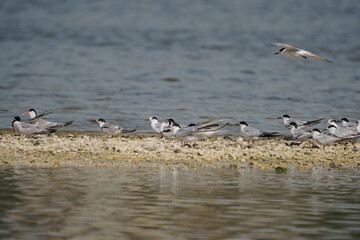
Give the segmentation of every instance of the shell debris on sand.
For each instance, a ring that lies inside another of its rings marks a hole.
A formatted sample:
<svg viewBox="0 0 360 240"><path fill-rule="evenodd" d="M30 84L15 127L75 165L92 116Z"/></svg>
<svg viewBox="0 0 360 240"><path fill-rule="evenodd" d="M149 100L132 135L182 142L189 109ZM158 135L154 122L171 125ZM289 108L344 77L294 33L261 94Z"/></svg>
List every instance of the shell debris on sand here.
<svg viewBox="0 0 360 240"><path fill-rule="evenodd" d="M304 169L321 166L331 168L349 168L360 167L360 143L348 143L331 146L315 148L312 141L306 142L299 145L293 145L284 140L265 140L249 143L240 138L235 139L220 137L194 141L185 141L174 139L168 139L152 136L139 136L135 135L110 137L102 135L78 133L48 136L37 136L30 138L8 134L0 135L0 165L14 165L53 167L63 167L67 166L84 167L121 167L129 165L147 163L147 166L169 167L179 165L193 167L228 167L236 165L240 168L257 167L267 170L292 167Z"/></svg>

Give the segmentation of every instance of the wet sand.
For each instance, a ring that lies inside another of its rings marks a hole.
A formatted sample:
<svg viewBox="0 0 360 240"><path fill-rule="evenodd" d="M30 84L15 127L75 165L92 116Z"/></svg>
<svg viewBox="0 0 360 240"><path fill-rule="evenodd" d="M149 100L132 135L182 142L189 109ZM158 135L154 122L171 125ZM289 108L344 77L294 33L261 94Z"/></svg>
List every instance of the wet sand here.
<svg viewBox="0 0 360 240"><path fill-rule="evenodd" d="M153 135L108 136L92 133L62 133L50 136L36 136L29 138L22 136L15 136L9 133L1 133L0 138L0 165L14 165L48 167L61 167L65 166L84 167L135 167L139 166L156 167L171 167L175 166L187 168L206 167L223 167L238 168L257 167L262 169L284 171L289 168L307 169L314 167L339 168L354 168L360 167L360 143L348 143L323 147L311 141L302 143L298 146L294 141L278 140L266 140L251 142L244 141L241 137L236 138L226 137L218 137L189 141L174 139L168 139Z"/></svg>

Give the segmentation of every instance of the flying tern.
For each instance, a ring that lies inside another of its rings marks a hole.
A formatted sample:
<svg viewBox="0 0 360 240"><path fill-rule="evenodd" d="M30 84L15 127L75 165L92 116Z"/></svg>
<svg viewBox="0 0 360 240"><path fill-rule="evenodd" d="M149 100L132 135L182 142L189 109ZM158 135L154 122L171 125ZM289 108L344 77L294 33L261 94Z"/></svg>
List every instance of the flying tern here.
<svg viewBox="0 0 360 240"><path fill-rule="evenodd" d="M276 132L263 132L254 127L250 127L245 121L241 121L239 124L241 130L242 136L243 134L244 139L251 140L258 140L261 138L273 137L282 136Z"/></svg>
<svg viewBox="0 0 360 240"><path fill-rule="evenodd" d="M275 55L280 54L288 57L292 57L303 58L307 59L307 57L311 57L316 59L319 60L327 62L332 63L331 61L321 57L309 51L297 48L287 44L281 43L273 43L272 46L274 46L283 47L277 52L273 54Z"/></svg>
<svg viewBox="0 0 360 240"><path fill-rule="evenodd" d="M62 123L53 122L47 121L43 119L39 119L35 124L35 126L43 130L46 130L51 129L53 133L54 132L59 128L66 126L71 125L73 121L70 121ZM29 114L30 118L34 118L37 117L37 113L35 109L32 108L22 114L23 115Z"/></svg>
<svg viewBox="0 0 360 240"><path fill-rule="evenodd" d="M300 129L320 123L323 119L323 118L315 120L307 121L300 120L292 118L288 115L283 115L280 117L277 118L279 119L283 119L284 125L289 129L291 129L290 125L292 122L297 124L297 128Z"/></svg>
<svg viewBox="0 0 360 240"><path fill-rule="evenodd" d="M100 128L102 132L109 134L118 134L130 132L136 131L136 129L132 128L125 128L118 126L118 125L106 122L103 118L100 118L95 121L98 123L99 123Z"/></svg>

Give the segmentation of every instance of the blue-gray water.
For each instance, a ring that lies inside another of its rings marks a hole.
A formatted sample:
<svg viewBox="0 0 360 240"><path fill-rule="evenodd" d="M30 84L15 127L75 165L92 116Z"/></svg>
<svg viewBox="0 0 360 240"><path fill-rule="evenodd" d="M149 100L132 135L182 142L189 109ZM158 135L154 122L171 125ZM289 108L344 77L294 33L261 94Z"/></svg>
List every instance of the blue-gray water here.
<svg viewBox="0 0 360 240"><path fill-rule="evenodd" d="M198 122L203 117L231 117L233 122L244 120L265 130L285 131L280 121L274 118L286 113L303 119L348 117L352 120L359 119L360 83L360 0L338 1L333 0L301 1L234 0L214 1L210 0L196 1L189 0L115 1L70 0L56 1L34 0L1 0L0 8L0 128L10 128L13 117L22 113L32 107L40 112L45 110L55 112L47 119L54 120L76 120L69 130L98 130L98 126L88 121L101 117L128 127L137 127L139 131L150 131L150 125L143 120L154 115L162 119L172 117L181 123ZM269 46L272 42L285 42L314 52L335 62L331 64L312 59L294 59L272 54L280 48ZM172 78L178 81L165 81Z"/></svg>
<svg viewBox="0 0 360 240"><path fill-rule="evenodd" d="M19 167L6 167L0 169L1 183L0 188L0 239L38 240L45 239L224 239L360 239L360 183L359 170L340 170L315 169L307 171L289 171L285 174L252 169L202 169L190 170L153 168L91 169L62 168L56 169Z"/></svg>

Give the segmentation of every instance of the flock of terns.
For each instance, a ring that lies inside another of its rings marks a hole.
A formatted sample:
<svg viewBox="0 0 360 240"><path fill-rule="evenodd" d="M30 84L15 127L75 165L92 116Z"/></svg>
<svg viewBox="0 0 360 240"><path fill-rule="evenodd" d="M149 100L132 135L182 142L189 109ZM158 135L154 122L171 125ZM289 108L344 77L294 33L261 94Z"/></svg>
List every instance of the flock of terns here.
<svg viewBox="0 0 360 240"><path fill-rule="evenodd" d="M326 123L330 125L322 131L328 131L329 135L316 128L309 131L303 129L321 123L323 118L315 120L307 121L292 118L288 115L283 115L277 119L282 119L285 127L289 129L293 139L301 141L311 138L323 145L330 145L339 142L354 140L360 137L360 121L350 122L346 117L339 120L329 119ZM159 121L157 117L149 117L151 128L157 133L167 138L191 138L201 136L209 136L219 132L219 130L231 124L229 123L219 124L227 119L226 118L216 119L195 124L183 125L178 124L174 119L167 119L163 121ZM47 121L42 118L52 112L47 112L37 115L35 109L31 109L22 115L28 114L30 118L22 121L19 116L15 117L12 123L14 134L17 132L27 136L34 134L50 134L55 132L60 128L71 125L73 121L61 123ZM249 126L244 120L239 123L234 125L240 126L240 131L242 136L245 140L252 141L268 138L281 137L282 135L276 132L265 132L253 127ZM113 135L136 131L136 128L124 128L112 123L107 122L102 118L95 120L99 125L102 132Z"/></svg>
<svg viewBox="0 0 360 240"><path fill-rule="evenodd" d="M329 134L323 133L319 129L315 128L309 131L305 131L304 128L319 124L324 119L320 119L309 121L305 121L292 118L288 115L284 115L278 118L283 120L284 126L290 130L293 139L302 141L311 138L323 145L330 145L339 142L354 140L360 137L360 121L358 120L354 123L349 121L347 118L343 118L339 121L330 118L326 123L330 125L322 131L329 131ZM226 120L224 119L218 119L195 124L191 124L187 126L181 126L172 119L167 119L161 122L155 117L150 117L149 120L154 131L168 138L185 137L191 135L210 135L230 124L229 123L223 124L219 124L217 123ZM240 126L240 131L243 138L247 140L258 140L265 138L281 137L282 135L276 132L265 132L250 126L244 121L242 121L236 125ZM342 126L338 126L338 122L341 122Z"/></svg>
<svg viewBox="0 0 360 240"><path fill-rule="evenodd" d="M278 118L283 120L285 127L289 129L294 140L298 140L302 141L311 138L323 145L330 145L339 142L354 140L360 137L360 121L350 122L346 117L339 120L329 119L326 123L330 125L322 131L316 128L309 131L303 130L307 127L320 123L324 119L320 119L309 121L305 121L292 118L288 115L284 115ZM196 124L182 125L178 124L174 119L167 119L161 122L155 117L150 117L151 126L154 131L167 138L182 138L192 136L208 136L229 125L229 123L219 124L227 119L217 119ZM19 116L15 117L12 123L15 135L16 130L23 135L42 134L50 134L56 132L59 128L71 125L73 121L61 123L51 122L41 119L52 112L47 112L37 115L35 109L31 109L22 115L28 114L30 118L22 122ZM321 57L309 51L297 48L287 44L281 43L275 43L271 45L281 47L279 51L275 52L274 55L280 54L289 57L302 58L306 59L309 57L326 62L332 63L331 61ZM282 137L278 132L264 132L254 127L249 126L246 122L242 121L236 125L240 126L241 133L244 139L255 141L263 138ZM102 117L95 121L98 123L102 132L109 134L119 134L136 131L136 128L124 128L114 124L106 122ZM329 134L323 133L328 130Z"/></svg>

